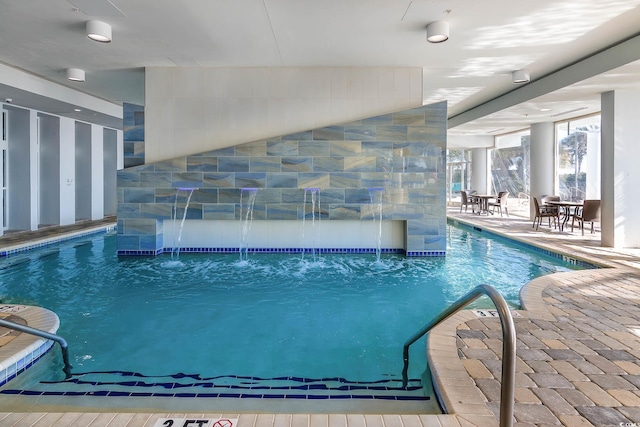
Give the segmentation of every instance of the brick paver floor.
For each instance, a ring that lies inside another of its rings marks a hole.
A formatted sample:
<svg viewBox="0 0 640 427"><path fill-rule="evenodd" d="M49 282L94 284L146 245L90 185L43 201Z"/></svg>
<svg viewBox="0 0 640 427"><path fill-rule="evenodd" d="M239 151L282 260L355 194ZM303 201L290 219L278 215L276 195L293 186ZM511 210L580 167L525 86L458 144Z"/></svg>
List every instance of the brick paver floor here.
<svg viewBox="0 0 640 427"><path fill-rule="evenodd" d="M514 413L516 426L538 426L555 425L578 426L607 426L632 425L627 423L640 423L640 272L633 269L600 269L556 274L536 279L528 285L522 293L523 305L529 309L524 316L514 319L517 337L516 396ZM467 321L458 327L456 339L459 357L468 373L485 398L488 406L498 419L500 395L502 336L500 321L496 318L480 318Z"/></svg>

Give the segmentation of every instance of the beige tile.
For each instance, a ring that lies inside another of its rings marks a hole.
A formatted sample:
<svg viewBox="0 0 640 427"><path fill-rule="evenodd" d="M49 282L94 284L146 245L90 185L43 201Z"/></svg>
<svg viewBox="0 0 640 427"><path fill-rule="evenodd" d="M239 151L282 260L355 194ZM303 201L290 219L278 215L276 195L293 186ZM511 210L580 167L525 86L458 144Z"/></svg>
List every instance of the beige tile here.
<svg viewBox="0 0 640 427"><path fill-rule="evenodd" d="M591 382L575 382L574 384L576 388L586 395L590 400L594 402L597 406L612 407L622 406L620 402L615 399L604 390L596 384Z"/></svg>

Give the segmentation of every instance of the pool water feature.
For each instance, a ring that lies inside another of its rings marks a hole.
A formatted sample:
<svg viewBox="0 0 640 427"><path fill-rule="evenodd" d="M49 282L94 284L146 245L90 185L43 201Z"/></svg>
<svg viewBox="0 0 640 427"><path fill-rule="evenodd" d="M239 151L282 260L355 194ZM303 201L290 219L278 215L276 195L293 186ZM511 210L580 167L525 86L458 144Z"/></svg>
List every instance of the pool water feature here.
<svg viewBox="0 0 640 427"><path fill-rule="evenodd" d="M39 305L58 313L62 325L57 333L68 340L73 377L65 382L58 351L51 351L47 358L3 388L0 405L40 404L192 409L295 411L389 412L394 413L439 411L427 380L423 381L426 365L424 339L412 347L409 390L401 390L402 348L405 340L447 306L479 284L493 285L516 307L520 287L539 275L577 268L540 252L522 250L470 230L449 227L447 257L426 258L362 255L327 255L312 261L293 255L256 254L240 262L235 254L182 254L177 265L167 256L143 258L117 258L115 235L101 235L13 256L0 261L0 291L3 303Z"/></svg>

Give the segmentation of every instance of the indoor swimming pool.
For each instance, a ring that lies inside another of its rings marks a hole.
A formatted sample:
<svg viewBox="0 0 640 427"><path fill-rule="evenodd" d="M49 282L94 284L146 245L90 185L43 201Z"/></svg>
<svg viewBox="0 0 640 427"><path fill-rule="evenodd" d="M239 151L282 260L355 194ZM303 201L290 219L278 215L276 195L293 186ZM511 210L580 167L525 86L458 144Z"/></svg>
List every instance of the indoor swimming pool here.
<svg viewBox="0 0 640 427"><path fill-rule="evenodd" d="M68 340L73 377L65 381L58 346L33 367L4 386L0 405L38 405L128 408L260 410L306 412L319 408L348 412L381 411L438 412L438 406L426 376L425 338L412 347L409 388L401 389L402 348L405 341L444 308L479 284L491 284L516 308L520 287L539 275L582 268L542 252L512 245L509 241L469 229L449 226L447 257L409 258L397 255L333 255L249 254L241 259L237 254L182 254L153 257L116 257L116 234L100 234L0 259L0 293L2 303L42 306L56 313L60 319L58 334ZM481 307L492 308L489 299L476 302Z"/></svg>

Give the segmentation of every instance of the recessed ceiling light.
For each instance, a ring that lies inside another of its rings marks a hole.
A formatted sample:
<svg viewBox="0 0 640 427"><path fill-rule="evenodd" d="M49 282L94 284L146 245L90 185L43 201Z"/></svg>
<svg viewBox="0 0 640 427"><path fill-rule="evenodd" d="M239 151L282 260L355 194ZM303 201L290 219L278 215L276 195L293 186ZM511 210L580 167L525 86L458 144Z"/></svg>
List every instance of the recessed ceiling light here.
<svg viewBox="0 0 640 427"><path fill-rule="evenodd" d="M426 39L431 43L440 43L446 41L449 37L449 23L446 21L435 21L430 23L426 26L427 34Z"/></svg>
<svg viewBox="0 0 640 427"><path fill-rule="evenodd" d="M68 80L76 82L84 82L85 80L85 71L81 69L75 68L70 68L66 69L66 75Z"/></svg>
<svg viewBox="0 0 640 427"><path fill-rule="evenodd" d="M528 72L524 70L517 70L512 72L512 83L516 84L520 84L527 83L530 81L530 76Z"/></svg>
<svg viewBox="0 0 640 427"><path fill-rule="evenodd" d="M94 20L86 21L86 29L87 37L92 40L97 41L103 43L108 43L112 41L112 30L110 25L106 23L99 21Z"/></svg>
<svg viewBox="0 0 640 427"><path fill-rule="evenodd" d="M77 112L81 112L82 110L78 108L74 108L74 111Z"/></svg>
<svg viewBox="0 0 640 427"><path fill-rule="evenodd" d="M542 112L547 112L552 110L549 108L540 108L539 111Z"/></svg>

